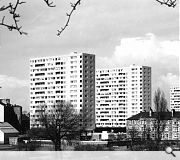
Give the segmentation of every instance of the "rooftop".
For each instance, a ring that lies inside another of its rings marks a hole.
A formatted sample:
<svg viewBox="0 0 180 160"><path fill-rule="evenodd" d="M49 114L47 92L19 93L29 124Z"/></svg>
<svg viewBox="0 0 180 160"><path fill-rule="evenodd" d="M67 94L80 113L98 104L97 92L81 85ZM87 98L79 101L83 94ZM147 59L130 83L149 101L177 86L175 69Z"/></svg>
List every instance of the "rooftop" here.
<svg viewBox="0 0 180 160"><path fill-rule="evenodd" d="M5 133L19 133L18 130L17 130L7 122L0 122L0 131L4 132Z"/></svg>
<svg viewBox="0 0 180 160"><path fill-rule="evenodd" d="M151 117L149 112L141 112L127 119L128 120L139 120L141 118L157 118L158 114L157 112L152 112ZM180 112L177 112L177 111L173 113L173 117L172 114L172 112L159 112L159 117L160 115L161 120L170 120L174 118L180 118Z"/></svg>

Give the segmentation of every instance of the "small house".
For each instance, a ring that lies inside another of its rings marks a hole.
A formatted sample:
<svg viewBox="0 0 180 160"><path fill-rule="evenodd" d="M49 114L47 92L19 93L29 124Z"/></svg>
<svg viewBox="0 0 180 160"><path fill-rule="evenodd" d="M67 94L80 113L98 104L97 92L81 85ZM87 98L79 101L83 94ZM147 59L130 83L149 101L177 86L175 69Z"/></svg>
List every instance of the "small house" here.
<svg viewBox="0 0 180 160"><path fill-rule="evenodd" d="M12 137L18 137L19 131L14 128L13 126L6 122L0 122L0 144L8 144L9 143L9 139Z"/></svg>

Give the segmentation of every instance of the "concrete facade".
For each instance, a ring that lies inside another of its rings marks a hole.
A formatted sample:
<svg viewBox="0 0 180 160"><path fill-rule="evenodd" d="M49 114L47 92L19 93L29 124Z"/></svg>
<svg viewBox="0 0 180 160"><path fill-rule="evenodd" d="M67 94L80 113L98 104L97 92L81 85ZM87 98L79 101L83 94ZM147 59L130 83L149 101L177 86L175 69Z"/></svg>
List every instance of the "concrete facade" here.
<svg viewBox="0 0 180 160"><path fill-rule="evenodd" d="M30 127L40 127L38 120L39 113L38 112L40 105L46 104L50 109L55 103L64 101L69 102L74 106L76 110L82 114L84 119L89 119L87 120L85 126L91 130L95 128L95 55L91 54L81 53L76 53L76 52L69 55L60 56L46 57L36 58L30 59Z"/></svg>
<svg viewBox="0 0 180 160"><path fill-rule="evenodd" d="M131 65L131 66L127 67L112 69L98 69L96 72L96 127L126 127L126 119L142 111L148 111L151 106L151 67Z"/></svg>
<svg viewBox="0 0 180 160"><path fill-rule="evenodd" d="M180 87L171 87L170 90L170 110L174 109L176 111L180 111Z"/></svg>

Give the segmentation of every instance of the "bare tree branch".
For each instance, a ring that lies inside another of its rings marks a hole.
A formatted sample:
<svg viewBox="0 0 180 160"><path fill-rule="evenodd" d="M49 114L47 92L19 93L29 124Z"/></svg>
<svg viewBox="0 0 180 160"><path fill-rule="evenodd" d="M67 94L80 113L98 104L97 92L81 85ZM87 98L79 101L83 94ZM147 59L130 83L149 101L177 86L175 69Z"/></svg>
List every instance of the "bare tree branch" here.
<svg viewBox="0 0 180 160"><path fill-rule="evenodd" d="M71 17L73 13L76 9L77 6L81 4L81 0L77 0L76 3L70 3L70 4L72 8L73 9L69 12L71 13L66 13L67 17L68 17L66 22L63 28L62 26L61 29L56 31L58 32L57 35L58 36L60 36L62 32L66 29L69 24Z"/></svg>
<svg viewBox="0 0 180 160"><path fill-rule="evenodd" d="M21 16L17 13L17 10L20 5L26 3L26 2L18 0L13 0L16 2L12 3L11 1L8 5L2 5L2 7L0 7L0 12L7 11L9 12L9 15L11 15L13 20L13 24L8 24L5 20L6 17L4 15L0 23L1 26L4 26L10 30L10 31L15 30L19 32L19 34L27 34L27 33L22 31L22 26L19 26L19 20ZM57 36L60 36L62 33L68 26L70 22L71 17L74 11L76 10L77 6L81 4L81 0L76 0L76 2L74 3L70 3L71 9L72 10L68 13L66 13L67 19L66 23L65 24L61 29L57 30ZM165 5L169 7L173 7L174 8L177 4L177 0L155 0L162 5ZM47 5L49 7L57 7L54 4L53 0L43 0Z"/></svg>
<svg viewBox="0 0 180 160"><path fill-rule="evenodd" d="M57 6L53 4L53 1L50 2L49 0L44 0L44 1L47 5L49 7L55 7Z"/></svg>
<svg viewBox="0 0 180 160"><path fill-rule="evenodd" d="M0 9L0 11L3 11L8 9L9 7L10 9L12 4L10 2L8 6L2 6Z"/></svg>
<svg viewBox="0 0 180 160"><path fill-rule="evenodd" d="M19 26L19 23L18 25L20 16L17 12L17 9L19 5L26 3L27 2L21 1L20 3L20 0L16 0L16 3L15 4L11 3L8 3L10 4L6 6L2 6L0 9L0 11L3 11L8 10L10 15L11 15L13 20L14 24L9 24L5 23L5 17L4 15L1 21L0 25L7 27L10 31L15 30L19 32L19 34L22 34L20 35L24 34L26 35L27 33L22 31L21 28L22 30L22 26Z"/></svg>
<svg viewBox="0 0 180 160"><path fill-rule="evenodd" d="M158 2L162 5L167 5L169 7L173 7L174 8L175 7L177 3L176 0L155 0Z"/></svg>
<svg viewBox="0 0 180 160"><path fill-rule="evenodd" d="M131 145L130 146L132 151L133 149L133 142L134 142L137 137L138 139L139 133L138 129L134 126L133 127L127 130L128 135L131 140Z"/></svg>
<svg viewBox="0 0 180 160"><path fill-rule="evenodd" d="M21 17L20 14L17 13L17 10L20 5L26 3L26 2L18 0L16 0L16 2L14 4L10 2L7 6L3 5L4 6L0 7L0 12L4 11L8 11L10 13L8 14L12 16L13 24L9 24L5 22L5 18L6 18L4 15L0 23L1 26L4 26L10 30L8 31L12 31L14 30L18 31L20 35L25 34L23 35L27 35L27 33L23 31L22 30L22 26L19 26L19 18ZM45 3L50 7L55 7L55 4L54 6L52 1L51 3L49 0L44 0Z"/></svg>
<svg viewBox="0 0 180 160"><path fill-rule="evenodd" d="M62 139L65 137L66 137L66 139L70 141L72 137L76 134L77 137L77 132L79 132L80 128L80 116L74 108L70 103L63 102L59 102L47 109L47 106L40 106L39 116L38 121L36 121L40 126L38 127L44 128L46 132L47 138L52 140L55 146L56 151L58 148L58 144L60 148L59 149L61 150L60 144ZM58 120L58 125L57 123Z"/></svg>

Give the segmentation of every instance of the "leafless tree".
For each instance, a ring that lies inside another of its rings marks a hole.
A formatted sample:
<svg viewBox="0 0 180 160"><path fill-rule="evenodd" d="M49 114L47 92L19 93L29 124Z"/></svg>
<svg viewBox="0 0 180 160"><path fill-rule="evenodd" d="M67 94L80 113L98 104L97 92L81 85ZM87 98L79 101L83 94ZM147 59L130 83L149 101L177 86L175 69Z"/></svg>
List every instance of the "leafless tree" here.
<svg viewBox="0 0 180 160"><path fill-rule="evenodd" d="M157 150L159 150L160 140L161 142L163 132L164 132L166 125L167 120L166 120L164 116L166 115L162 114L167 111L167 101L165 97L164 92L162 91L158 88L155 92L154 98L155 112L155 118L153 122L153 126L155 134L155 140L157 145L155 146L157 146Z"/></svg>
<svg viewBox="0 0 180 160"><path fill-rule="evenodd" d="M44 135L47 135L47 138L51 140L54 144L55 146L55 150L61 150L61 142L64 138L67 140L69 140L73 137L71 136L76 136L80 128L80 117L76 110L74 108L70 103L60 102L62 103L58 103L49 108L46 106L41 106L40 115L38 120L40 123L41 127L45 129L45 131Z"/></svg>
<svg viewBox="0 0 180 160"><path fill-rule="evenodd" d="M168 107L167 109L167 100L166 100L164 92L160 90L162 89L158 88L155 92L154 99L153 98L155 108L155 112L159 112L157 113L162 112L163 112L167 111Z"/></svg>
<svg viewBox="0 0 180 160"><path fill-rule="evenodd" d="M136 138L138 138L138 137L140 133L138 129L134 126L132 126L132 128L127 131L127 133L129 137L131 140L131 150L133 150L133 144Z"/></svg>

